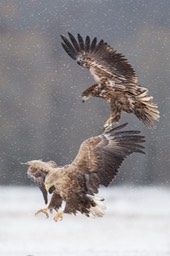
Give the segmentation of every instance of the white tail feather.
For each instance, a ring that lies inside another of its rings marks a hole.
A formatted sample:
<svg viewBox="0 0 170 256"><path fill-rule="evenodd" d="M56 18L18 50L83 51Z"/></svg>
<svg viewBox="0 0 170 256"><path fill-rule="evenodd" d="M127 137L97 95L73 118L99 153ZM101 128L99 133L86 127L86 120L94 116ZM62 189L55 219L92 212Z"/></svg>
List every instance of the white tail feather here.
<svg viewBox="0 0 170 256"><path fill-rule="evenodd" d="M152 96L148 96L146 97L141 97L141 98L143 102L147 102L154 99L153 98Z"/></svg>
<svg viewBox="0 0 170 256"><path fill-rule="evenodd" d="M138 118L144 122L147 126L154 128L154 125L153 120L159 120L159 113L157 105L152 102L153 98L153 97L148 95L148 90L145 90L145 88L143 88L140 90L141 92L140 94L136 96L136 100L135 105L134 112Z"/></svg>
<svg viewBox="0 0 170 256"><path fill-rule="evenodd" d="M96 206L91 207L90 210L90 214L89 216L94 218L97 217L103 217L103 216L105 213L104 209L105 210L106 208L105 203L104 205L104 200L100 198L91 196L89 194L90 199L91 197L92 199L96 204Z"/></svg>

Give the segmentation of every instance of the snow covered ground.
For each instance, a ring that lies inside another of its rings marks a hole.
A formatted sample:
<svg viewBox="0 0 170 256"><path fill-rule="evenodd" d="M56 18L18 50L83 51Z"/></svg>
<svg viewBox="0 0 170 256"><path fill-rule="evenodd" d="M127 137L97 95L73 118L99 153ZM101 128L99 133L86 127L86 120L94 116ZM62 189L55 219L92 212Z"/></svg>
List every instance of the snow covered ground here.
<svg viewBox="0 0 170 256"><path fill-rule="evenodd" d="M104 218L92 219L88 218L82 215L75 216L65 215L63 221L56 223L53 220L52 216L48 219L43 215L34 216L34 212L40 208L44 207L42 196L37 188L9 187L0 187L0 256L67 256L65 255L75 256L166 256L170 255L170 189L166 188L147 187L143 188L115 187L106 190L101 188L100 196L104 196L107 208Z"/></svg>

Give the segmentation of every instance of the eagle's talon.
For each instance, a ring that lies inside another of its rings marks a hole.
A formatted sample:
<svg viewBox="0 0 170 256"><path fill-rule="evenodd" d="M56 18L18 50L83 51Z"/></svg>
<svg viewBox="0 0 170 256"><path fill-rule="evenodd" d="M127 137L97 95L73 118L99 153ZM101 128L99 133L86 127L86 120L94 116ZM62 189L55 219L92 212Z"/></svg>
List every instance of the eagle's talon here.
<svg viewBox="0 0 170 256"><path fill-rule="evenodd" d="M104 132L108 132L109 131L113 128L113 124L118 125L119 125L119 121L120 117L118 115L116 119L114 116L114 119L111 115L107 120L104 125L104 130L103 128Z"/></svg>
<svg viewBox="0 0 170 256"><path fill-rule="evenodd" d="M73 59L77 61L77 64L88 69L97 83L89 87L82 92L82 101L89 99L91 97L98 97L103 99L110 104L112 120L115 124L121 117L122 112L130 113L134 113L138 119L142 121L147 127L153 128L153 120L159 120L159 113L157 105L153 103L153 97L149 96L148 89L141 87L138 83L138 79L136 74L132 67L121 53L119 53L112 47L103 40L98 41L96 37L91 40L89 36L83 39L81 35L77 33L77 39L72 34L68 32L68 38L62 35L61 34L62 41L62 45L67 54Z"/></svg>
<svg viewBox="0 0 170 256"><path fill-rule="evenodd" d="M111 127L109 126L103 129L104 134L105 132L109 132L111 129Z"/></svg>
<svg viewBox="0 0 170 256"><path fill-rule="evenodd" d="M56 222L64 220L63 219L63 212L59 212L59 214L58 212L54 218L55 223Z"/></svg>
<svg viewBox="0 0 170 256"><path fill-rule="evenodd" d="M112 129L112 124L113 124L111 120L112 119L108 119L104 125L104 130L103 128L104 132L106 132Z"/></svg>
<svg viewBox="0 0 170 256"><path fill-rule="evenodd" d="M35 214L35 216L39 214L40 213L44 213L48 219L49 217L48 210L50 209L47 208L42 209L38 210Z"/></svg>

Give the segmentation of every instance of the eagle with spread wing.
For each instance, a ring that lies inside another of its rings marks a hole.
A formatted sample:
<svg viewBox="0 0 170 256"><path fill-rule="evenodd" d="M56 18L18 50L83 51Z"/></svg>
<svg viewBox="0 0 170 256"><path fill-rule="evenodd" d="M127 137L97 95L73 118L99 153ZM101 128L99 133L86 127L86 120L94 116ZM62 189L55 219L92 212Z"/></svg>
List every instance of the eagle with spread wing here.
<svg viewBox="0 0 170 256"><path fill-rule="evenodd" d="M85 90L82 94L82 98L83 102L92 97L99 97L104 99L111 105L111 114L103 127L107 130L111 129L113 123L116 123L120 121L122 111L129 113L134 113L140 121L141 120L147 127L154 127L154 121L159 119L159 113L157 105L153 103L153 97L149 95L147 89L138 85L138 80L135 72L132 67L121 53L119 53L112 47L102 40L98 42L96 36L92 41L88 35L84 40L80 34L77 35L77 39L70 33L68 33L68 40L65 36L61 35L63 48L72 59L76 60L78 64L89 69L97 84L95 84Z"/></svg>
<svg viewBox="0 0 170 256"><path fill-rule="evenodd" d="M127 156L135 152L140 153L144 153L143 148L144 150L143 142L145 142L144 136L140 135L140 131L130 130L122 130L128 124L123 124L113 129L98 136L92 137L84 141L81 145L77 155L72 163L63 167L58 167L56 163L52 161L44 162L40 160L33 160L26 163L29 167L27 173L39 186L43 194L46 204L47 202L47 192L52 193L51 200L47 208L39 210L36 214L43 212L48 218L48 211L54 210L58 212L54 218L55 221L61 220L64 213L75 214L79 212L86 215L86 216L99 217L103 216L104 212L104 206L103 199L96 197L100 184L107 187L115 177L122 163Z"/></svg>

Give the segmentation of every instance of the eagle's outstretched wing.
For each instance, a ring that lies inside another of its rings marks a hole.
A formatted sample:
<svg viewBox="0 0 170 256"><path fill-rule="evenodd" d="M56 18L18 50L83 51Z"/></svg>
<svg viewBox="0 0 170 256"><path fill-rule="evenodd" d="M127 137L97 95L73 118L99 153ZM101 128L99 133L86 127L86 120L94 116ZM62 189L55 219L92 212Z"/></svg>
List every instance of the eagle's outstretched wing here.
<svg viewBox="0 0 170 256"><path fill-rule="evenodd" d="M77 63L89 69L97 83L86 89L82 94L82 98L83 102L92 97L100 97L107 101L111 107L111 114L103 127L107 130L111 129L112 125L120 120L122 112L133 113L146 125L149 127L154 127L154 121L159 119L159 113L157 105L153 103L153 97L149 95L149 93L147 89L138 85L137 77L132 67L121 53L117 53L115 49L102 40L98 42L96 36L92 41L88 35L84 40L80 34L77 35L77 39L70 33L68 33L68 39L62 35L61 37L63 41L62 46L70 57L77 61Z"/></svg>
<svg viewBox="0 0 170 256"><path fill-rule="evenodd" d="M78 154L72 163L63 167L57 167L52 165L47 162L44 162L40 160L33 160L26 163L29 165L28 173L40 186L40 187L44 193L44 187L48 191L53 193L49 206L36 212L36 215L41 212L46 214L48 218L48 210L53 210L54 209L58 211L54 219L56 221L61 220L64 212L69 214L71 213L75 214L79 212L87 216L100 217L104 215L104 208L103 199L96 198L95 194L98 193L98 189L100 184L107 186L109 185L115 176L121 164L126 157L134 152L140 153L144 153L143 150L144 146L140 145L145 141L143 136L141 136L139 131L121 130L128 124L124 124L98 136L92 137L84 141L81 145ZM46 194L43 194L46 199Z"/></svg>
<svg viewBox="0 0 170 256"><path fill-rule="evenodd" d="M140 145L145 141L143 136L139 135L141 131L136 131L132 130L122 131L122 129L128 124L126 123L115 128L99 136L92 137L84 141L81 145L78 153L72 164L75 168L74 169L74 173L78 178L80 174L85 180L87 188L91 194L96 193L98 188L99 184L106 186L108 186L114 178L121 164L126 157L131 154L135 152L139 153L143 153L144 146Z"/></svg>
<svg viewBox="0 0 170 256"><path fill-rule="evenodd" d="M96 36L92 41L88 35L84 40L80 34L77 35L77 39L70 33L68 33L69 39L61 35L62 41L63 39L62 45L64 49L71 58L77 61L77 63L85 67L89 68L92 74L97 82L102 78L108 78L113 81L117 81L118 85L122 83L126 86L130 85L131 86L137 84L137 77L132 67L121 53L117 53L115 49L102 40L98 42Z"/></svg>
<svg viewBox="0 0 170 256"><path fill-rule="evenodd" d="M46 191L44 183L45 181L45 179L50 170L50 168L54 168L58 166L57 165L54 161L49 161L42 165L42 161L41 160L32 160L34 161L29 161L25 164L29 165L28 171L27 172L28 176L32 178L36 184L37 184L41 191L42 192L45 203L46 205L48 202L47 191ZM55 189L56 188L52 187L49 189L49 193L52 193ZM36 164L32 165L34 162L35 161L35 163Z"/></svg>

